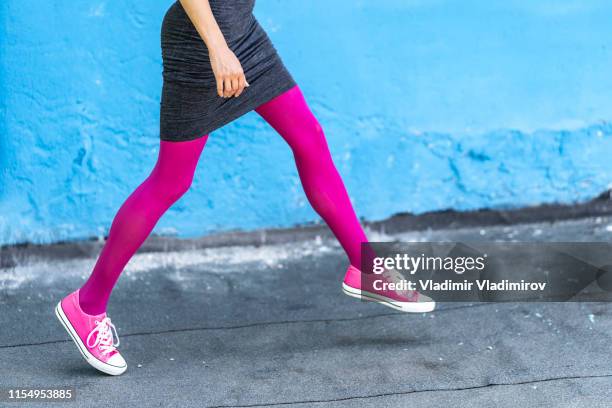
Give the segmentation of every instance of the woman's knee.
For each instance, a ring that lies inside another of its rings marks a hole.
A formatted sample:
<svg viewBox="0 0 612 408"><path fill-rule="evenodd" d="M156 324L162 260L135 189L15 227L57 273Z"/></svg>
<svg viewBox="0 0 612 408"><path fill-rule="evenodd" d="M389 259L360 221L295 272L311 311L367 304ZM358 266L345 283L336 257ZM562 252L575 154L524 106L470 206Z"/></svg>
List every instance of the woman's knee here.
<svg viewBox="0 0 612 408"><path fill-rule="evenodd" d="M173 188L171 188L171 194L177 199L184 195L190 188L192 184L193 180L193 174L187 175L177 178L174 184Z"/></svg>
<svg viewBox="0 0 612 408"><path fill-rule="evenodd" d="M324 152L328 150L328 147L324 130L316 118L312 117L307 120L303 121L296 138L294 138L294 142L292 146L293 150L302 153L311 153Z"/></svg>
<svg viewBox="0 0 612 408"><path fill-rule="evenodd" d="M165 174L155 171L151 174L150 179L153 184L156 195L165 201L173 203L183 196L191 187L193 180L193 172L181 174Z"/></svg>

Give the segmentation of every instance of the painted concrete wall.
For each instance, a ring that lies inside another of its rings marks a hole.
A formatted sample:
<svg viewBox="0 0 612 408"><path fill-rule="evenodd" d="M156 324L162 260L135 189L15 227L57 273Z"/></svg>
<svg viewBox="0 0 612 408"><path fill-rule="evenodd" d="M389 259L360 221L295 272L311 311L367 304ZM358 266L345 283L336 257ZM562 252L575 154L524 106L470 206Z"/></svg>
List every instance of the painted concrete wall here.
<svg viewBox="0 0 612 408"><path fill-rule="evenodd" d="M361 217L378 220L398 212L420 213L433 210L523 206L545 202L573 202L588 199L611 187L612 179L612 49L612 3L604 0L480 1L425 0L258 0L255 12L298 82L328 135L330 147ZM3 0L0 9L0 244L28 241L47 242L104 235L117 208L153 167L157 152L161 67L158 31L169 0L83 1ZM286 226L318 220L304 198L288 147L256 114L249 114L211 136L191 189L162 219L155 232L194 236L220 230Z"/></svg>

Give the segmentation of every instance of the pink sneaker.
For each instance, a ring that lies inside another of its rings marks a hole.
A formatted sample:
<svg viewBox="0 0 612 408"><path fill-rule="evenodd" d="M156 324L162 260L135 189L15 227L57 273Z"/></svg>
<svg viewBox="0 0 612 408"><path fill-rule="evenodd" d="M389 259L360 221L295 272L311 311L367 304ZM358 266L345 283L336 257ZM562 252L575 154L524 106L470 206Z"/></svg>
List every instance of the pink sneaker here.
<svg viewBox="0 0 612 408"><path fill-rule="evenodd" d="M79 304L79 290L76 290L60 301L55 308L56 316L70 335L81 354L89 364L100 371L110 375L120 375L126 371L127 365L124 359L116 349L119 344L117 332L109 317L104 313L97 315L89 315L83 312ZM116 336L118 343L113 343Z"/></svg>
<svg viewBox="0 0 612 408"><path fill-rule="evenodd" d="M419 313L430 312L435 309L435 301L427 296L416 291L406 290L391 290L382 287L381 283L397 283L404 279L400 273L394 270L387 270L381 274L364 274L358 269L351 265L347 271L342 286L343 292L347 295L356 298L375 302L404 312L413 313Z"/></svg>

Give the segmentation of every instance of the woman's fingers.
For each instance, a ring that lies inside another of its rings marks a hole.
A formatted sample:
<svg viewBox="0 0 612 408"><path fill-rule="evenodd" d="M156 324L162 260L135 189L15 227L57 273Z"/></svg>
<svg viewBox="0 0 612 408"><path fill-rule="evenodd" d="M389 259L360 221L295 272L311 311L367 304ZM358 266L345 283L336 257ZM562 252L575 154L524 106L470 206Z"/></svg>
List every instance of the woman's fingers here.
<svg viewBox="0 0 612 408"><path fill-rule="evenodd" d="M234 89L233 91L231 77L226 77L223 82L224 84L224 89L223 96L227 98L232 96L234 93Z"/></svg>
<svg viewBox="0 0 612 408"><path fill-rule="evenodd" d="M233 92L233 96L236 96L236 92L237 94L240 90L241 91L239 84L239 80L237 76L233 76L231 80L232 88Z"/></svg>
<svg viewBox="0 0 612 408"><path fill-rule="evenodd" d="M237 75L229 76L225 76L221 79L217 81L217 92L220 96L225 98L234 97L238 97L244 90L244 88L249 86L243 73Z"/></svg>
<svg viewBox="0 0 612 408"><path fill-rule="evenodd" d="M238 81L238 85L239 89L234 96L237 97L242 93L244 89L247 85L245 77L243 73L239 78Z"/></svg>
<svg viewBox="0 0 612 408"><path fill-rule="evenodd" d="M225 74L216 79L217 85L217 92L219 96L226 98L239 96L244 90L244 88L249 86L249 85L243 72L235 74Z"/></svg>
<svg viewBox="0 0 612 408"><path fill-rule="evenodd" d="M223 97L223 79L221 78L216 78L217 92L219 97Z"/></svg>

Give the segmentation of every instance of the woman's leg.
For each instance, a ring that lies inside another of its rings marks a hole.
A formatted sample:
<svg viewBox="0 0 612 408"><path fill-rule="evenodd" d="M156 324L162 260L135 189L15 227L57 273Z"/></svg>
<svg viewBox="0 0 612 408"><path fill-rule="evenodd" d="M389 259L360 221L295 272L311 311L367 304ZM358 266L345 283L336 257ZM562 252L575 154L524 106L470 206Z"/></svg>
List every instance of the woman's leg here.
<svg viewBox="0 0 612 408"><path fill-rule="evenodd" d="M128 261L146 239L163 213L187 191L191 184L196 166L207 139L207 135L195 140L180 142L161 141L157 163L147 179L131 194L118 211L112 223L107 240L102 250L91 275L79 292L79 303L85 313L95 315L105 312L109 296L120 274Z"/></svg>
<svg viewBox="0 0 612 408"><path fill-rule="evenodd" d="M292 149L300 178L305 192L310 203L317 213L323 218L347 253L350 263L356 268L361 269L361 243L368 241L355 213L341 178L333 162L322 128L308 107L299 87L296 86L257 108L256 112L260 115L282 136Z"/></svg>

